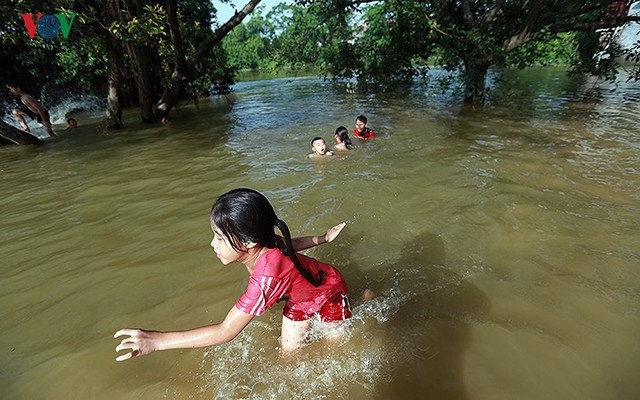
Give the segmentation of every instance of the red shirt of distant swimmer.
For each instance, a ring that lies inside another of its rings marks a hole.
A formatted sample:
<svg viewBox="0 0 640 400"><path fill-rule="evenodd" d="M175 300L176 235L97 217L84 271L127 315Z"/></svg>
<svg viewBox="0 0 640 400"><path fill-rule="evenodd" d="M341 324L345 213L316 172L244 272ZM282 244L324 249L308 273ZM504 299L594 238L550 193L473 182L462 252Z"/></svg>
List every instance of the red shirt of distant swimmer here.
<svg viewBox="0 0 640 400"><path fill-rule="evenodd" d="M356 118L355 123L355 128L353 132L354 136L361 139L371 139L375 138L375 134L373 130L367 127L367 119L365 115L361 115Z"/></svg>
<svg viewBox="0 0 640 400"><path fill-rule="evenodd" d="M359 131L356 127L353 132L354 136L359 137L357 138L362 138L366 139L375 138L375 134L373 130L369 128L365 128L364 131Z"/></svg>

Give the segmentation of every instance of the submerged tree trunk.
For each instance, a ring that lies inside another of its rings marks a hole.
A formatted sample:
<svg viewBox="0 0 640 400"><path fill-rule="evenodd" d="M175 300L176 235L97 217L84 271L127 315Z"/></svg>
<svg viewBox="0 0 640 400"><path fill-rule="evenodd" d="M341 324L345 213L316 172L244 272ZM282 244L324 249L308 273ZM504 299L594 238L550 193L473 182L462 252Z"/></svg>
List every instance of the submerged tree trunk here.
<svg viewBox="0 0 640 400"><path fill-rule="evenodd" d="M137 46L134 48L135 56L136 70L137 74L136 78L141 118L142 122L152 122L155 120L153 111L154 97L152 81L154 75L153 62L153 57L149 48L144 48Z"/></svg>
<svg viewBox="0 0 640 400"><path fill-rule="evenodd" d="M108 62L107 78L108 80L107 106L106 116L107 122L107 129L118 129L124 127L122 120L122 102L121 104L123 80L122 73L124 66L121 43L108 30L112 22L117 21L120 14L118 0L106 0L105 5L105 24L107 28L106 33L106 43Z"/></svg>
<svg viewBox="0 0 640 400"><path fill-rule="evenodd" d="M152 49L148 46L135 45L131 52L134 56L134 61L136 65L136 70L137 74L136 78L141 118L142 122L152 122L155 120L153 110L154 100L155 102L152 81L155 75ZM144 3L140 0L136 0L135 4L136 8L136 12L139 17L144 13Z"/></svg>
<svg viewBox="0 0 640 400"><path fill-rule="evenodd" d="M486 93L486 82L488 70L491 64L491 61L474 59L475 60L465 60L464 65L463 78L465 86L465 103L477 104L481 104L484 100Z"/></svg>

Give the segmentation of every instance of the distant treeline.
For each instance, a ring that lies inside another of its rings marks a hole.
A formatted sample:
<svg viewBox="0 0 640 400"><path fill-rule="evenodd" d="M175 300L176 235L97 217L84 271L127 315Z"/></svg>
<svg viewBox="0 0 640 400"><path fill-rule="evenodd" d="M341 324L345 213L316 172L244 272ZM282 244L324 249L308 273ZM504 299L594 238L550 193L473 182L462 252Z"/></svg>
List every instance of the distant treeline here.
<svg viewBox="0 0 640 400"><path fill-rule="evenodd" d="M625 52L605 35L633 19L627 16L628 0L571 0L514 2L474 0L455 2L440 0L386 0L382 1L298 0L293 4L280 4L266 14L258 7L261 0L251 0L227 21L219 21L213 2L197 0L50 0L28 1L9 0L0 3L0 53L3 67L0 76L6 82L20 79L36 95L45 87L60 85L91 93L99 93L106 97L109 127L120 127L122 106L138 104L142 121L152 122L164 119L180 99L209 93L212 88L218 92L228 91L238 71L247 69L265 71L312 68L327 77L354 79L360 91L388 91L427 75L428 67L435 66L450 73L449 84L460 86L466 101L478 103L484 101L487 72L492 67L523 68L530 65L566 64L570 70L614 77L621 57L637 63L637 48ZM40 28L39 12L49 28L61 20L55 35ZM1 96L3 102L11 101L5 91ZM31 14L31 23L20 15Z"/></svg>

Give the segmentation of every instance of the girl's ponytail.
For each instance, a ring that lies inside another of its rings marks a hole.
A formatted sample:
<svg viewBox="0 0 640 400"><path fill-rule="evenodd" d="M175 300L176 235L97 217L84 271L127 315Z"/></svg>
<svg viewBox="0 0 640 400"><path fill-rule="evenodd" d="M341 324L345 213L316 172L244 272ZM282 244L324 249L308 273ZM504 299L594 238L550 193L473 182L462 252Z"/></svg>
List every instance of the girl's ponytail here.
<svg viewBox="0 0 640 400"><path fill-rule="evenodd" d="M353 145L351 140L346 132L345 131L345 135L343 139L342 139L344 143L346 148L349 149L353 148Z"/></svg>
<svg viewBox="0 0 640 400"><path fill-rule="evenodd" d="M347 149L349 149L353 148L353 145L351 140L348 135L348 129L343 126L341 126L336 129L335 135L337 135L342 143L344 144Z"/></svg>
<svg viewBox="0 0 640 400"><path fill-rule="evenodd" d="M286 254L292 261L299 273L308 281L314 286L317 287L322 283L323 277L323 271L319 271L319 276L315 278L311 272L304 268L297 256L294 250L289 229L285 222L279 219L276 219L276 225L282 233L285 240L286 250Z"/></svg>

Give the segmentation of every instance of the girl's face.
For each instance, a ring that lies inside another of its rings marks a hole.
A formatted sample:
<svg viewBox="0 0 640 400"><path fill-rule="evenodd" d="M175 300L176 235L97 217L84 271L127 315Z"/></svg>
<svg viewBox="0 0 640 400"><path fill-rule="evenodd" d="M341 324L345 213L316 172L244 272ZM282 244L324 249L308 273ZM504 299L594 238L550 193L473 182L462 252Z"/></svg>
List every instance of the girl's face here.
<svg viewBox="0 0 640 400"><path fill-rule="evenodd" d="M211 227L214 235L212 240L210 244L220 261L225 265L238 261L242 261L242 259L246 256L246 252L240 252L234 249L229 241L212 222Z"/></svg>

